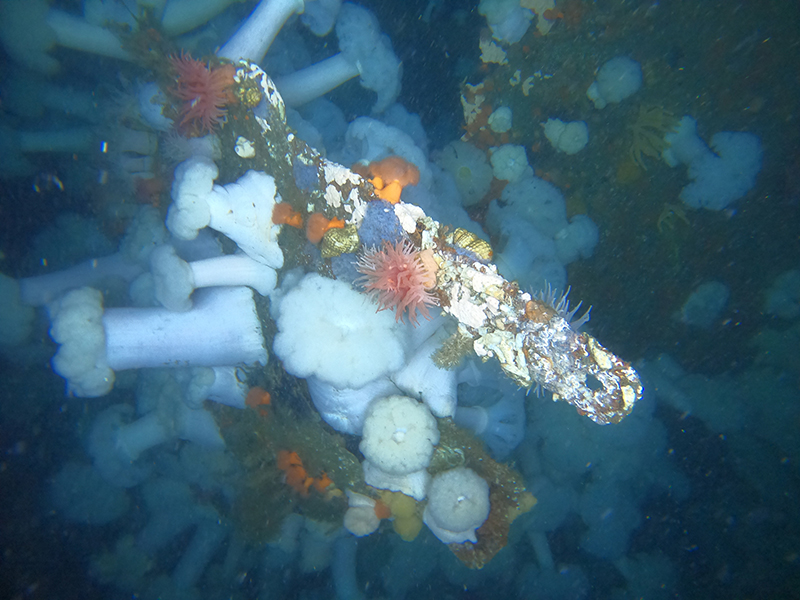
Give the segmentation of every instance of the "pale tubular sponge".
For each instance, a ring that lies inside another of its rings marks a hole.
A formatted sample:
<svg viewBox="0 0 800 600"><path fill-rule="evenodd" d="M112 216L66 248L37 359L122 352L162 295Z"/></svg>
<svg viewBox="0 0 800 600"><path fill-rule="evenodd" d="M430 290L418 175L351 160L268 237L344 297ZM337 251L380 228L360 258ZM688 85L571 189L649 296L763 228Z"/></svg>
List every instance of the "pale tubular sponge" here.
<svg viewBox="0 0 800 600"><path fill-rule="evenodd" d="M363 437L359 447L366 459L363 464L365 483L377 488L401 492L418 500L424 499L429 479L426 469L430 463L436 445L439 441L439 433L436 420L425 405L405 396L390 396L376 400L369 406L364 423Z"/></svg>

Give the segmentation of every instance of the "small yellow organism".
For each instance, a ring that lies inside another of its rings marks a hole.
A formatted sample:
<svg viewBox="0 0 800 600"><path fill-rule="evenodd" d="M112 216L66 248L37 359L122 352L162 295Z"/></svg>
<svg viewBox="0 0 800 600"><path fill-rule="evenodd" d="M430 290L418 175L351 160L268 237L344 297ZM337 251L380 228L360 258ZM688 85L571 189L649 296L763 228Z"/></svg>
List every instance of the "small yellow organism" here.
<svg viewBox="0 0 800 600"><path fill-rule="evenodd" d="M656 224L658 232L662 234L668 229L672 230L678 221L682 221L686 225L690 224L689 220L684 209L681 205L672 203L666 203L663 208L661 213L658 218Z"/></svg>
<svg viewBox="0 0 800 600"><path fill-rule="evenodd" d="M648 170L644 161L644 155L657 160L668 145L664 138L665 134L671 131L677 126L678 122L674 115L660 107L642 105L635 122L628 127L632 132L631 157L634 163L643 169Z"/></svg>
<svg viewBox="0 0 800 600"><path fill-rule="evenodd" d="M418 504L414 499L399 492L394 492L383 490L380 492L381 500L391 510L392 522L394 530L405 541L413 541L417 536L421 530L423 524L420 510Z"/></svg>

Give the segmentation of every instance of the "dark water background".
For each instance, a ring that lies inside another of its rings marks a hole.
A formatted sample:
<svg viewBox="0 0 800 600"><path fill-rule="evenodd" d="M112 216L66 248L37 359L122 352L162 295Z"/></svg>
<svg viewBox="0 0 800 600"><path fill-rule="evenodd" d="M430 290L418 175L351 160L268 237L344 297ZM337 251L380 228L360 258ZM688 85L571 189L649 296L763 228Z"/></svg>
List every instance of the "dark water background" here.
<svg viewBox="0 0 800 600"><path fill-rule="evenodd" d="M800 478L800 367L797 322L781 321L764 313L764 293L780 273L800 266L800 102L800 9L795 1L566 1L557 5L563 16L548 37L531 38L527 61L555 78L531 99L530 117L516 122L517 142L527 146L533 167L565 191L569 213L587 212L602 233L593 257L568 267L573 296L593 304L591 332L612 350L632 361L668 353L689 373L742 382L758 373L752 392L730 404L733 412L744 402L759 403L748 411L787 414L783 439L760 429L758 418L729 433L716 431L701 419L660 402L653 413L666 429L669 460L689 480L689 496L679 500L666 493L649 495L638 504L643 520L630 539L629 553L661 552L675 569L661 598L800 598ZM47 337L43 316L36 340L18 356L0 361L0 598L130 598L90 576L91 559L126 533L135 532L146 519L134 490L131 511L122 519L102 527L68 523L50 507L46 482L69 460L85 460L82 442L92 417L109 399L65 399L63 381L47 365L55 347ZM761 137L765 160L755 188L725 212L693 211L687 221L660 233L656 225L665 204L676 203L686 172L654 163L633 178L621 169L630 141L626 131L640 104L658 105L675 115L693 115L705 140L716 131L751 131ZM420 115L434 149L461 135L460 83L483 80L476 43L485 22L472 3L444 0L429 24L418 19L427 2L363 2L375 12L404 66L402 104ZM33 173L0 179L0 270L16 278L39 273L38 255L48 240L34 243L34 237L66 212L80 213L112 241L122 230L101 208L108 191L98 184L99 155L42 155ZM616 567L579 549L583 523L575 516L547 535L557 564L580 565L589 580L587 598L616 598L626 582ZM93 91L102 105L144 72L106 60L57 49L62 69L55 82ZM287 567L273 586L252 579L203 585L201 597L333 598L328 574L302 575ZM646 85L630 102L595 112L583 94L597 66L620 53L642 62ZM457 586L435 571L418 577L409 598L516 598L516 572L493 574L488 585ZM710 329L691 328L673 318L692 289L711 278L725 282L732 292L727 307ZM564 119L586 119L592 135L587 150L568 161L544 145L538 122L555 112ZM370 597L390 597L378 574L388 559L387 543L374 536L361 543L358 574ZM368 95L352 82L331 94L349 118L368 112ZM92 248L59 248L49 254L49 266L66 266L92 254ZM46 127L55 117L22 118L4 113L4 123L19 128ZM178 540L159 556L159 569L170 570L186 540ZM218 22L221 37L250 7L234 6ZM0 53L0 74L4 79L22 68ZM519 565L533 560L530 550L522 542L513 546ZM324 57L322 43L306 35L308 43ZM755 343L772 331L771 345ZM79 2L61 2L63 9L74 10Z"/></svg>

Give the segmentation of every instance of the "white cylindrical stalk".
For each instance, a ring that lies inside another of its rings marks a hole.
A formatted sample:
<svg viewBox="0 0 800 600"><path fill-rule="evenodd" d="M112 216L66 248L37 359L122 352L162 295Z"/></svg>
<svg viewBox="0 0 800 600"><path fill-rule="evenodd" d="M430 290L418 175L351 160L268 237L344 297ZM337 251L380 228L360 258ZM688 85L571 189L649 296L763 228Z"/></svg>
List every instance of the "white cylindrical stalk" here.
<svg viewBox="0 0 800 600"><path fill-rule="evenodd" d="M135 461L144 451L161 444L173 437L173 433L163 417L158 411L153 411L139 419L121 427L116 434L115 448L131 461Z"/></svg>
<svg viewBox="0 0 800 600"><path fill-rule="evenodd" d="M529 530L527 535L532 546L541 570L553 572L555 568L553 556L545 533L540 531Z"/></svg>
<svg viewBox="0 0 800 600"><path fill-rule="evenodd" d="M103 321L106 337L107 365L114 370L169 366L209 366L266 363L267 358L264 340L250 289L242 287L211 288L199 293L193 309L182 314L163 309L112 308L105 311Z"/></svg>
<svg viewBox="0 0 800 600"><path fill-rule="evenodd" d="M304 0L262 0L259 4L235 34L217 53L220 58L224 58L234 61L244 58L256 63L261 62L274 39L288 18L295 13L302 13L304 9Z"/></svg>
<svg viewBox="0 0 800 600"><path fill-rule="evenodd" d="M89 127L74 127L73 128L49 131L25 131L16 133L20 151L24 153L53 152L78 153L84 153L90 150L95 139L95 135Z"/></svg>
<svg viewBox="0 0 800 600"><path fill-rule="evenodd" d="M242 409L245 408L245 403L248 390L244 373L239 373L240 369L236 367L214 367L214 382L206 393L207 399L233 407Z"/></svg>
<svg viewBox="0 0 800 600"><path fill-rule="evenodd" d="M193 276L195 288L223 286L238 286L245 285L251 287L264 297L274 289L277 277L274 269L254 260L245 254L226 255L189 263Z"/></svg>
<svg viewBox="0 0 800 600"><path fill-rule="evenodd" d="M108 29L88 23L81 18L59 10L51 9L47 15L46 22L55 33L58 44L64 47L118 59L132 60L130 54L123 49L120 40Z"/></svg>
<svg viewBox="0 0 800 600"><path fill-rule="evenodd" d="M32 306L41 306L50 302L68 290L86 286L94 286L104 279L112 277L130 281L137 277L142 271L141 267L128 261L119 252L111 255L89 260L63 270L43 275L24 278L19 281L20 289L20 296L23 303Z"/></svg>
<svg viewBox="0 0 800 600"><path fill-rule="evenodd" d="M341 85L350 79L359 75L359 71L356 65L349 61L341 52L334 56L288 75L276 78L275 83L286 105L292 107L299 106L319 97Z"/></svg>
<svg viewBox="0 0 800 600"><path fill-rule="evenodd" d="M488 411L481 406L467 407L458 406L456 410L453 419L456 425L463 428L468 429L479 435L485 431L488 424Z"/></svg>

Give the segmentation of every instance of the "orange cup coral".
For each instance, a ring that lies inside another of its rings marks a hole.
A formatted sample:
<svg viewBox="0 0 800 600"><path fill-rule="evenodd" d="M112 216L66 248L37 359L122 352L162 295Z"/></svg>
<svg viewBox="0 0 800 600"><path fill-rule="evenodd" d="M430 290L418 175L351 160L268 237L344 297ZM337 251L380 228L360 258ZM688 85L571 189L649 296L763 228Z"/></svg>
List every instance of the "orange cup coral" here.
<svg viewBox="0 0 800 600"><path fill-rule="evenodd" d="M289 486L303 497L308 497L311 487L321 494L325 494L333 483L329 476L324 472L317 478L310 477L303 465L302 461L297 453L281 450L277 456L277 466L284 474L284 483Z"/></svg>
<svg viewBox="0 0 800 600"><path fill-rule="evenodd" d="M245 400L245 405L258 411L260 415L265 416L269 415L267 409L271 403L271 397L270 393L260 387L256 386L249 390Z"/></svg>
<svg viewBox="0 0 800 600"><path fill-rule="evenodd" d="M301 214L293 209L293 207L288 203L283 202L274 204L272 215L272 222L277 225L286 224L298 229L303 228L303 219Z"/></svg>
<svg viewBox="0 0 800 600"><path fill-rule="evenodd" d="M322 239L325 233L332 228L344 228L345 224L343 220L338 218L328 219L320 213L313 213L308 219L306 229L306 238L314 244L318 244Z"/></svg>

